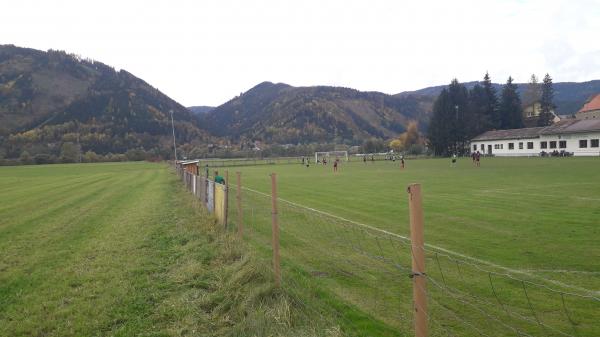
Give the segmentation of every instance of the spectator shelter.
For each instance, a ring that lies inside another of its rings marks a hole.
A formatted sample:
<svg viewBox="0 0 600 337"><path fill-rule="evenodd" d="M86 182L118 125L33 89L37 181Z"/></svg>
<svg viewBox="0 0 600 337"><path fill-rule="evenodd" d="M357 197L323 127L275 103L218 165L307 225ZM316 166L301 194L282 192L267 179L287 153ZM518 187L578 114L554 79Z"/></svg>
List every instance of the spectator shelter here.
<svg viewBox="0 0 600 337"><path fill-rule="evenodd" d="M198 165L200 160L189 160L185 161L181 161L179 162L183 169L185 171L195 175L199 175L199 169Z"/></svg>

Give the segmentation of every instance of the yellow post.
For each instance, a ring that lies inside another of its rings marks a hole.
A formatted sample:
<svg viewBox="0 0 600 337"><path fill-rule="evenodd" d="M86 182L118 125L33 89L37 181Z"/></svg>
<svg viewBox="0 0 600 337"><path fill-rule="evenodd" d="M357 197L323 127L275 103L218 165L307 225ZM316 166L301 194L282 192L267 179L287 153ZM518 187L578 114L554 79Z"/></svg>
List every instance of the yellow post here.
<svg viewBox="0 0 600 337"><path fill-rule="evenodd" d="M410 224L412 259L413 300L414 312L414 321L415 337L427 337L427 310L426 289L425 266L425 256L424 247L423 226L424 226L422 205L421 190L420 184L412 184L408 186L409 202Z"/></svg>

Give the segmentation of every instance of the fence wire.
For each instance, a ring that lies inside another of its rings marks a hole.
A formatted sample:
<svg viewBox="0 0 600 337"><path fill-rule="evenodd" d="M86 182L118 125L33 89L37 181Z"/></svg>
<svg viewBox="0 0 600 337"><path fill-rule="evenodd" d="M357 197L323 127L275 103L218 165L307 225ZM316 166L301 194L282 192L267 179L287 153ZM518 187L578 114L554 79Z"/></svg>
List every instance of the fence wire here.
<svg viewBox="0 0 600 337"><path fill-rule="evenodd" d="M366 321L391 327L403 335L413 335L413 284L409 276L411 272L412 248L410 239L334 215L280 199L278 207L282 269L282 287L289 291L295 303L313 317L319 317L325 326L342 326L346 335L360 335L365 332ZM600 300L597 293L576 291L571 288L562 289L551 282L510 272L507 268L500 268L427 246L422 248L425 252L427 289L420 289L428 299L429 336L600 336ZM271 265L271 202L270 195L242 187L241 205L244 227L244 240L253 246L266 264ZM237 187L231 183L229 187L229 228L235 231L238 223ZM191 192L191 183L184 173L182 179ZM323 299L323 290L332 296ZM202 199L197 188L195 197ZM409 227L407 218L403 226Z"/></svg>

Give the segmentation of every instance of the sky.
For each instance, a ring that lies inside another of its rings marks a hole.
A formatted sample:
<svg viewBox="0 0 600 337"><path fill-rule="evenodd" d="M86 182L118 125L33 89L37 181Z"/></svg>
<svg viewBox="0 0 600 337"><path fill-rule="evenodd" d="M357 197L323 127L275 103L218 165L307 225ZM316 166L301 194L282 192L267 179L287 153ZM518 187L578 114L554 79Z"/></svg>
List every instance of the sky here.
<svg viewBox="0 0 600 337"><path fill-rule="evenodd" d="M463 82L478 80L488 71L494 82L504 83L509 75L519 82L527 82L533 72L540 78L547 72L558 82L600 79L600 0L536 1L496 0L462 1L340 0L254 1L250 0L192 1L180 0L161 1L145 0L61 1L1 0L0 23L0 43L45 50L58 49L90 58L133 73L185 106L200 105L217 106L264 81L281 82L296 86L331 85L392 94L449 83L454 77Z"/></svg>

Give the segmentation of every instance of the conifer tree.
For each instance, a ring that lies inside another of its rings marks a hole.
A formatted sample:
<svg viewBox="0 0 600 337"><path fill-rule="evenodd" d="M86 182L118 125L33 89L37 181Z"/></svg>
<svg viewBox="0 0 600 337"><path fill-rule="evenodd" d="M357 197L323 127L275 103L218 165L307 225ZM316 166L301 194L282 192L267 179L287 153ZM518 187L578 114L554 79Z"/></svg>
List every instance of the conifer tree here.
<svg viewBox="0 0 600 337"><path fill-rule="evenodd" d="M429 145L436 155L449 155L453 153L459 154L466 151L465 147L470 139L470 134L467 126L470 120L468 105L468 91L465 86L454 79L448 87L442 90L434 104L433 112L428 131Z"/></svg>
<svg viewBox="0 0 600 337"><path fill-rule="evenodd" d="M488 124L485 129L487 130L500 128L500 121L498 101L495 88L494 88L490 77L488 72L486 72L482 85L484 90L486 99L486 103L485 114L487 117Z"/></svg>
<svg viewBox="0 0 600 337"><path fill-rule="evenodd" d="M540 101L541 95L541 87L538 80L537 76L534 74L532 74L529 82L528 83L524 93L523 94L523 107L527 107L536 103Z"/></svg>
<svg viewBox="0 0 600 337"><path fill-rule="evenodd" d="M503 87L501 95L501 99L499 108L500 116L500 125L501 129L514 129L523 127L523 121L521 100L517 92L517 85L513 83L513 79L509 76L507 82Z"/></svg>
<svg viewBox="0 0 600 337"><path fill-rule="evenodd" d="M541 110L540 115L538 121L538 126L549 126L552 122L553 113L555 106L553 102L554 94L552 79L549 74L546 74L543 80L541 98L540 102Z"/></svg>

